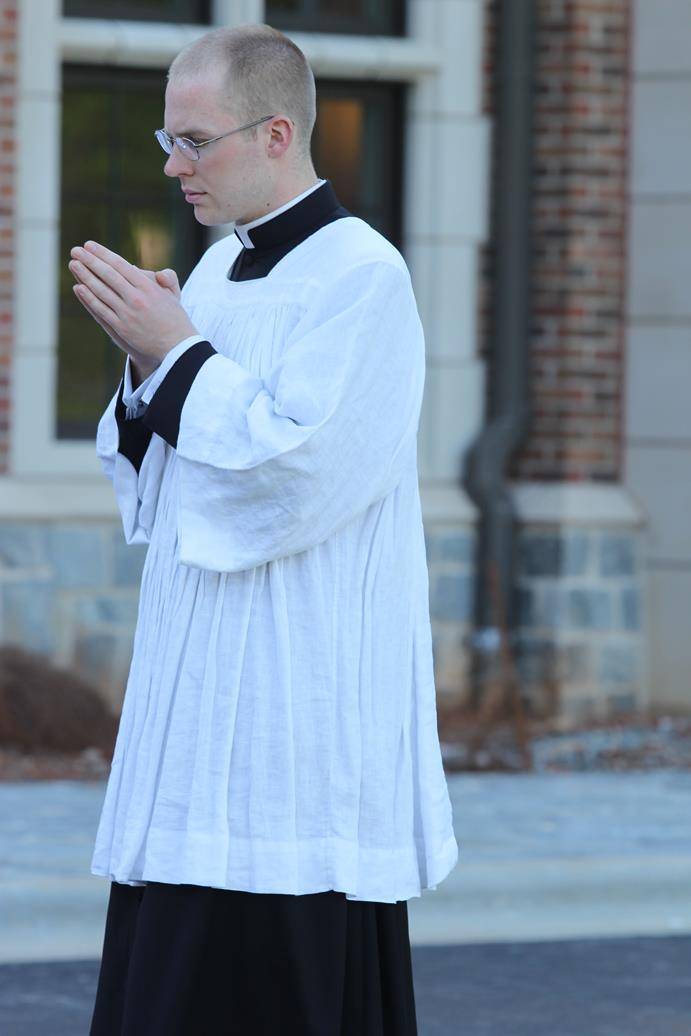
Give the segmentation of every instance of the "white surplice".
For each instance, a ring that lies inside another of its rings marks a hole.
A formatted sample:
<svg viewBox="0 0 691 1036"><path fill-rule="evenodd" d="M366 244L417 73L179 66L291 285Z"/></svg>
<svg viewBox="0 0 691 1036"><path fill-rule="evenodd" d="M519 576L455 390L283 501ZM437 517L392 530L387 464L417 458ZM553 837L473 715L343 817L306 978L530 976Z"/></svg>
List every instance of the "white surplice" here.
<svg viewBox="0 0 691 1036"><path fill-rule="evenodd" d="M242 246L233 233L208 248L183 287L182 302L199 334L181 342L132 398L128 377L129 417L152 407L181 357L212 344L215 352L201 364L183 401L175 447L154 431L139 470L119 450L115 394L98 424L97 454L113 483L127 543L148 543L130 671L91 867L92 873L134 885L150 880L294 895L340 889L350 899L395 902L435 887L453 868L459 855L438 737L426 557L418 483L417 436L425 375L425 341L407 267L399 251L362 219L349 216L323 226L287 254L265 277L238 282L225 276Z"/></svg>

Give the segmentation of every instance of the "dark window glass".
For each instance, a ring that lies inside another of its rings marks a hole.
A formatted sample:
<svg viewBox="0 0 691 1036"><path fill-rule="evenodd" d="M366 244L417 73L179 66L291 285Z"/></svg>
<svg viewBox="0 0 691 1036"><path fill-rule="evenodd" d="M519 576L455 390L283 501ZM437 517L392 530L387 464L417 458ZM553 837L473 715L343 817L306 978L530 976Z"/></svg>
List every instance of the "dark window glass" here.
<svg viewBox="0 0 691 1036"><path fill-rule="evenodd" d="M163 124L165 72L67 65L63 69L59 326L56 435L58 439L94 438L98 419L114 393L124 368L125 355L86 312L73 293L74 278L68 268L71 248L93 238L144 269L174 268L182 285L206 246L206 231L181 198L179 181L164 174L165 157L152 132Z"/></svg>
<svg viewBox="0 0 691 1036"><path fill-rule="evenodd" d="M330 179L342 204L354 214L366 220L400 249L402 232L402 182L404 86L399 84L338 81L319 79L317 83L317 117L312 143L314 164L318 175Z"/></svg>
<svg viewBox="0 0 691 1036"><path fill-rule="evenodd" d="M405 31L405 14L406 0L266 0L266 21L278 29L369 34L403 35Z"/></svg>
<svg viewBox="0 0 691 1036"><path fill-rule="evenodd" d="M86 0L63 0L63 14L72 17L116 18L130 20L147 20L166 22L180 22L208 24L210 19L210 0L140 0Z"/></svg>

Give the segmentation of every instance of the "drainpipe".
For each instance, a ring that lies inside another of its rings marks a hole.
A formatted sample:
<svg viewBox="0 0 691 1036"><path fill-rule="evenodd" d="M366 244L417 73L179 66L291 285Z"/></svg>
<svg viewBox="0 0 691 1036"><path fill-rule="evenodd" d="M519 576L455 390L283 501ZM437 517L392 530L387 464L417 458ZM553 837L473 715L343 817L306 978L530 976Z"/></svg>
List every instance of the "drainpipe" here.
<svg viewBox="0 0 691 1036"><path fill-rule="evenodd" d="M487 420L468 456L465 486L479 510L476 569L473 702L479 704L481 693L481 676L500 650L500 630L489 575L494 570L508 634L513 632L515 621L514 588L516 521L506 475L508 464L524 438L528 417L528 381L531 285L532 134L535 10L534 0L499 0L498 7L494 142L495 178L493 233L495 252L491 349L488 367Z"/></svg>

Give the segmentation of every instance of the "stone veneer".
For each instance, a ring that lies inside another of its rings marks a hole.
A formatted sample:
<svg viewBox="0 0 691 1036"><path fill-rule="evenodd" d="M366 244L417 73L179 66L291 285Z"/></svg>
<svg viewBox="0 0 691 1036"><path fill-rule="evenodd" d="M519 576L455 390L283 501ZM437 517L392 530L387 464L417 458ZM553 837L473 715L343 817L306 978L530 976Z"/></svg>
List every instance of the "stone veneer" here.
<svg viewBox="0 0 691 1036"><path fill-rule="evenodd" d="M468 666L468 640L473 621L475 583L474 572L475 532L471 526L435 524L426 524L425 533L429 578L429 597L432 628L436 687L439 698L462 700L467 692Z"/></svg>
<svg viewBox="0 0 691 1036"><path fill-rule="evenodd" d="M539 526L524 526L519 535L517 594L517 656L525 693L539 698L551 680L557 685L560 696L559 713L576 717L602 717L641 706L647 689L644 629L642 537L640 531Z"/></svg>
<svg viewBox="0 0 691 1036"><path fill-rule="evenodd" d="M575 717L606 716L641 705L647 689L644 643L645 607L642 597L642 533L637 531L525 524L519 533L516 652L524 693L539 704L550 683L559 687L559 713ZM119 522L0 522L0 643L15 643L44 655L90 680L117 713L121 705L129 669L146 545L126 545ZM425 530L436 686L439 699L463 701L468 692L469 638L473 621L475 535L471 526L429 524Z"/></svg>
<svg viewBox="0 0 691 1036"><path fill-rule="evenodd" d="M139 595L139 588L146 545L126 545L120 522L0 522L0 643L14 644L49 657L55 664L69 667L91 681L116 712L120 710L130 664Z"/></svg>
<svg viewBox="0 0 691 1036"><path fill-rule="evenodd" d="M119 522L83 521L65 522L0 522L0 644L15 644L47 656L58 665L68 666L92 682L116 712L120 710L129 670L146 545L127 545ZM463 689L466 669L466 639L472 617L473 597L473 531L455 526L436 525L426 534L436 684L439 695L456 696Z"/></svg>

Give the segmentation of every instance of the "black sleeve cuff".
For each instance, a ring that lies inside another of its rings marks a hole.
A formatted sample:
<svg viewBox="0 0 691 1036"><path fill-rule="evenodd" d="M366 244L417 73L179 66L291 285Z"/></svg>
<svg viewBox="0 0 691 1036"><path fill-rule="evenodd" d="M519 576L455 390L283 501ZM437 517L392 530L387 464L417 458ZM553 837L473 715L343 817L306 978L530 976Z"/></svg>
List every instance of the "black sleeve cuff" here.
<svg viewBox="0 0 691 1036"><path fill-rule="evenodd" d="M141 418L144 423L151 431L155 432L173 447L177 447L181 414L184 403L192 385L202 365L217 352L207 340L196 343L185 350L172 366L158 387Z"/></svg>
<svg viewBox="0 0 691 1036"><path fill-rule="evenodd" d="M126 418L126 408L123 401L124 381L124 376L120 382L115 409L115 416L119 432L119 440L118 451L130 460L138 474L150 443L152 435L152 431L144 425L142 417L130 419Z"/></svg>

